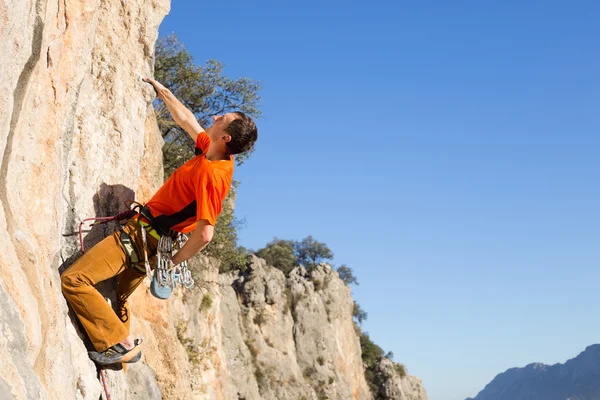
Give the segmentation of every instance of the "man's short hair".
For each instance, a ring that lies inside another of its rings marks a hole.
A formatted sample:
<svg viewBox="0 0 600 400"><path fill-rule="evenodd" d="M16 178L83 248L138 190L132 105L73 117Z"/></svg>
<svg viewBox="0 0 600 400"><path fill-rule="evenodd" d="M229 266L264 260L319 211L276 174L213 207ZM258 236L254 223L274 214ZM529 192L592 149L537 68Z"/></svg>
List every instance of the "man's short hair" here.
<svg viewBox="0 0 600 400"><path fill-rule="evenodd" d="M233 112L237 118L230 123L225 130L231 137L230 141L226 143L226 151L230 154L239 154L248 151L252 149L257 138L257 128L254 121L247 115L240 111Z"/></svg>

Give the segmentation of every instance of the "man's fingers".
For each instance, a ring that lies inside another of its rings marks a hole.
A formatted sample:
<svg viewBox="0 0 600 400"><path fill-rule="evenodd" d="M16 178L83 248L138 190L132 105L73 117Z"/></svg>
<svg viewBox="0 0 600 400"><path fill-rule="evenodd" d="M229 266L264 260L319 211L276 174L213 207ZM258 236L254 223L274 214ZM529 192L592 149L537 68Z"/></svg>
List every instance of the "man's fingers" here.
<svg viewBox="0 0 600 400"><path fill-rule="evenodd" d="M142 79L145 82L150 83L153 87L158 97L162 99L164 95L160 93L166 89L162 84L150 77L146 77Z"/></svg>

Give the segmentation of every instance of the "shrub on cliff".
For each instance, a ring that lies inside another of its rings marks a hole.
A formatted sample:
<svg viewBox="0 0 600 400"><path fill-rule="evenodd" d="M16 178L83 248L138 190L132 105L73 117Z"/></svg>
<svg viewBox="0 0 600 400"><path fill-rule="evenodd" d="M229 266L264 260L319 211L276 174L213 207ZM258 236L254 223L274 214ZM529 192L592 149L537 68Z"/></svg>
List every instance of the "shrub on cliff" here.
<svg viewBox="0 0 600 400"><path fill-rule="evenodd" d="M255 253L258 257L262 258L266 261L268 265L272 266L282 271L287 276L292 269L298 264L298 257L294 249L294 242L290 240L284 240L275 238L264 247Z"/></svg>
<svg viewBox="0 0 600 400"><path fill-rule="evenodd" d="M353 309L353 317L359 325L363 325L362 324L367 318L367 312L363 310L361 306L355 301L354 300Z"/></svg>
<svg viewBox="0 0 600 400"><path fill-rule="evenodd" d="M259 257L265 259L267 264L281 270L287 276L294 267L301 265L310 271L322 262L331 263L333 257L333 253L326 243L317 241L310 235L299 241L287 240L275 238L264 247L254 253ZM358 285L358 280L353 274L353 270L346 265L342 265L336 269L340 277L348 286L352 284Z"/></svg>

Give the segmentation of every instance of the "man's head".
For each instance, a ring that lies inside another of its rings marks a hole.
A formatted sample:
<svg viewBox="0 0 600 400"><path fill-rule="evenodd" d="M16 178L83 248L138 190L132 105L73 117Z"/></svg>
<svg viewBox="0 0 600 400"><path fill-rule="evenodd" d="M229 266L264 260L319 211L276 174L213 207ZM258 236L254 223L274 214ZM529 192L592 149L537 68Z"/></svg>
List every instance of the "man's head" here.
<svg viewBox="0 0 600 400"><path fill-rule="evenodd" d="M206 130L212 142L223 143L225 146L225 151L229 154L238 154L250 150L257 139L257 129L253 120L241 111L237 111L219 116L213 116L213 125Z"/></svg>

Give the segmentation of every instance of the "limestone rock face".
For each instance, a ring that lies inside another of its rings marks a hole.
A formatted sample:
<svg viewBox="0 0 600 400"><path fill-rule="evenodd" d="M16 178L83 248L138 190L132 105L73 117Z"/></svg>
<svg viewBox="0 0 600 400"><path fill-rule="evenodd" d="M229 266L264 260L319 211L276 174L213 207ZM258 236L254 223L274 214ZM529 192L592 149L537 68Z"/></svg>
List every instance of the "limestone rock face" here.
<svg viewBox="0 0 600 400"><path fill-rule="evenodd" d="M101 389L95 366L88 360L86 350L72 322L60 289L59 271L71 263L78 253L77 232L79 221L86 217L121 211L125 200L132 199L135 192L145 197L161 183L160 142L152 111L153 89L141 81L140 75L152 75L152 55L159 25L169 9L169 0L88 0L84 1L0 0L0 157L0 337L0 386L4 397L20 399L99 399ZM85 239L88 246L101 237L101 228Z"/></svg>
<svg viewBox="0 0 600 400"><path fill-rule="evenodd" d="M377 362L375 366L375 383L378 387L378 391L375 397L376 400L427 400L426 392L419 378L408 375L402 375L395 369L394 364L389 358L381 357Z"/></svg>
<svg viewBox="0 0 600 400"><path fill-rule="evenodd" d="M78 237L79 223L88 217L113 215L127 208L127 200L147 201L163 183L161 137L151 105L156 93L140 78L152 75L154 47L160 22L169 11L169 0L58 0L0 0L0 166L0 399L96 399L105 397L96 366L88 358L84 337L61 292L59 275L81 255ZM103 370L109 392L113 399L341 399L372 399L364 377L359 340L352 321L353 303L350 290L326 264L310 272L298 267L288 277L254 257L247 272L235 275L219 275L217 262L199 256L190 263L196 273L197 289L185 292L178 288L167 302L150 296L148 280L130 298L132 335L144 339L143 360L125 370L119 367ZM84 246L88 249L116 228L115 224L85 227ZM109 301L115 300L116 280L107 280L97 286Z"/></svg>

